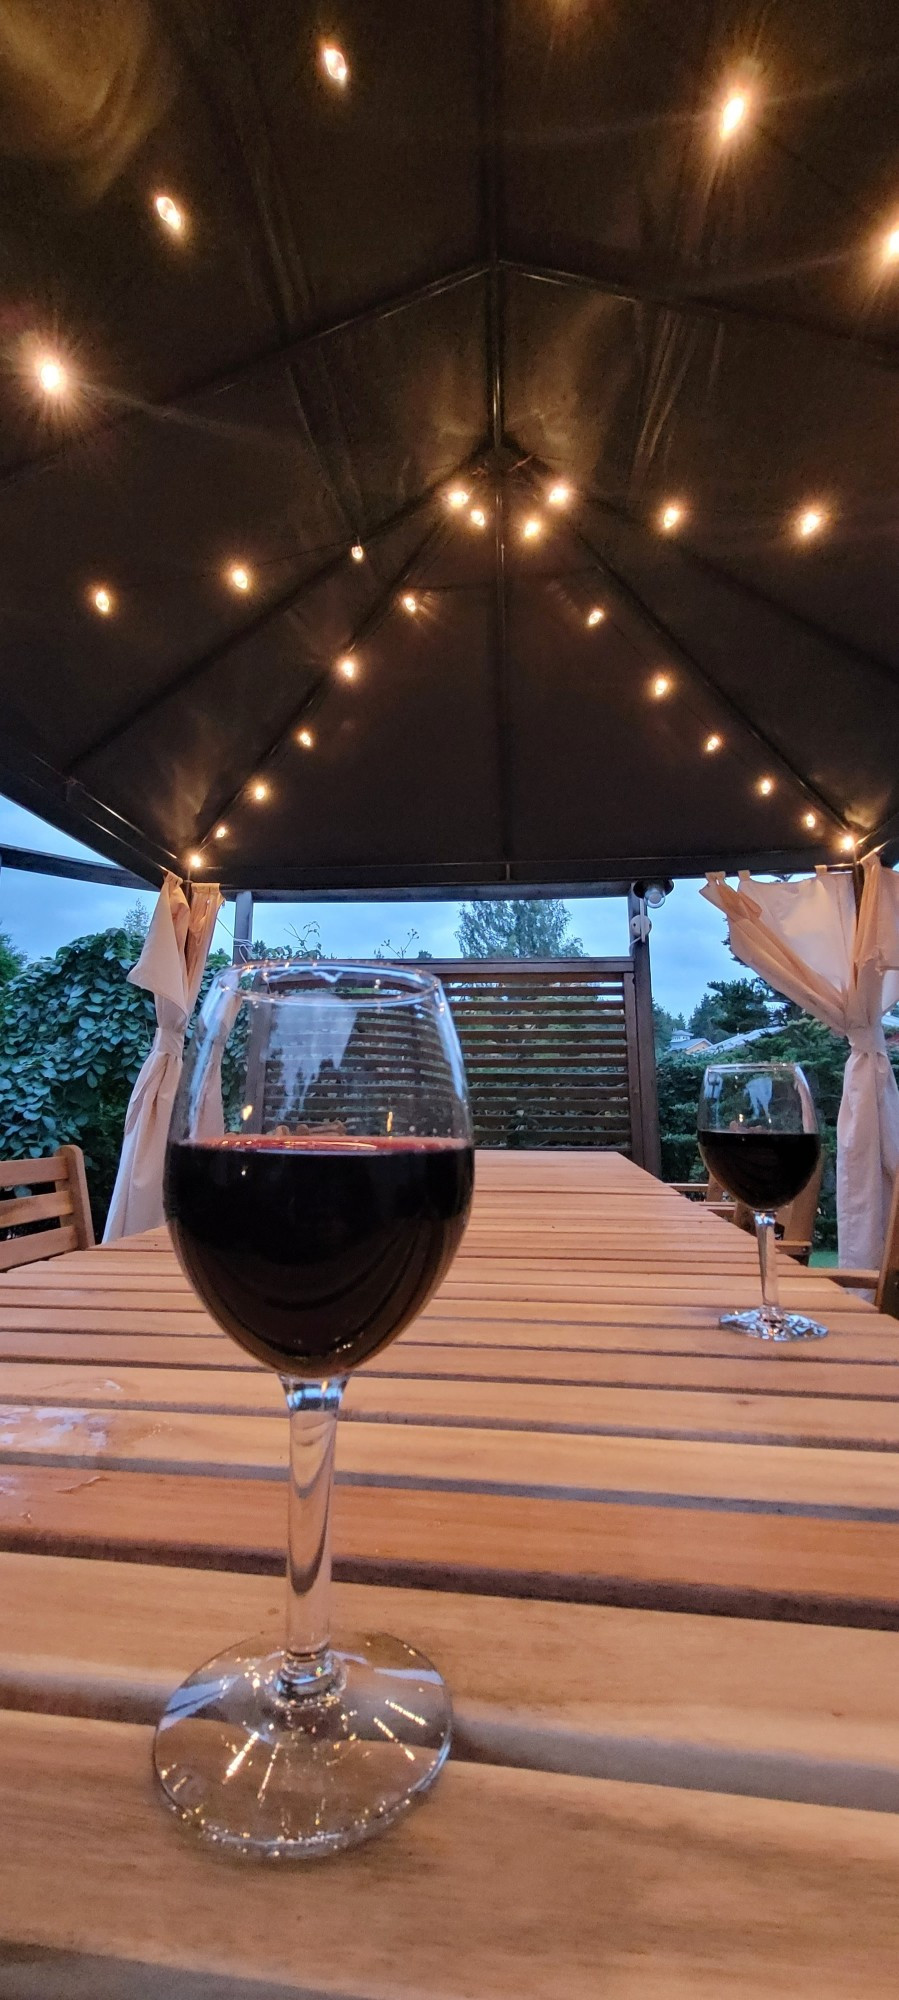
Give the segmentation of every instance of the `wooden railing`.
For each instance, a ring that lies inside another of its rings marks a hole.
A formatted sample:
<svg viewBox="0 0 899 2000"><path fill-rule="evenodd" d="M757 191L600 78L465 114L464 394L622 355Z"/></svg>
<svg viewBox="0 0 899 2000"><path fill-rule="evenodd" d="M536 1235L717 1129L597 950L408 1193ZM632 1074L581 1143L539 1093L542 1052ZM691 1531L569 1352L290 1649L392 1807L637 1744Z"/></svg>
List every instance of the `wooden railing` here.
<svg viewBox="0 0 899 2000"><path fill-rule="evenodd" d="M441 979L455 1019L468 1074L477 1145L495 1147L573 1147L616 1148L657 1172L653 1151L653 1119L656 1147L658 1126L650 1012L638 1006L632 957L602 959L430 961L425 968ZM643 1022L649 1019L649 1047Z"/></svg>

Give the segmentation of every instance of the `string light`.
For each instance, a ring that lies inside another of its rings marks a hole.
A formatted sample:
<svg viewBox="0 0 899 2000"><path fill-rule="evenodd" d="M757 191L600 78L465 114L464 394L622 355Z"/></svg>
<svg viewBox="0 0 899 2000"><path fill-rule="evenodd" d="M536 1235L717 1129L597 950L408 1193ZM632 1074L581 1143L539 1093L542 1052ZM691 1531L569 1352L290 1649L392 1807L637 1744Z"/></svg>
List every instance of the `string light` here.
<svg viewBox="0 0 899 2000"><path fill-rule="evenodd" d="M357 563L361 563L364 559L365 553L363 545L357 542L352 545L350 552L352 560Z"/></svg>
<svg viewBox="0 0 899 2000"><path fill-rule="evenodd" d="M455 486L449 490L446 497L447 503L451 509L458 511L466 506L470 496L468 490L461 486Z"/></svg>
<svg viewBox="0 0 899 2000"><path fill-rule="evenodd" d="M586 621L588 627L593 628L597 626L605 620L606 615L605 610L601 607L595 606L589 611Z"/></svg>
<svg viewBox="0 0 899 2000"><path fill-rule="evenodd" d="M251 573L243 564L236 564L229 568L227 575L228 581L235 590L244 593L250 589L251 583Z"/></svg>
<svg viewBox="0 0 899 2000"><path fill-rule="evenodd" d="M571 489L563 481L552 485L547 495L548 504L560 508L567 505L571 497Z"/></svg>
<svg viewBox="0 0 899 2000"><path fill-rule="evenodd" d="M899 225L892 225L883 239L881 255L884 263L891 264L899 260Z"/></svg>
<svg viewBox="0 0 899 2000"><path fill-rule="evenodd" d="M543 523L536 517L529 517L524 523L522 529L522 538L526 540L533 540L539 537L542 532Z"/></svg>
<svg viewBox="0 0 899 2000"><path fill-rule="evenodd" d="M819 506L812 506L800 511L795 520L795 531L800 539L809 539L821 532L827 523L827 515L825 510Z"/></svg>
<svg viewBox="0 0 899 2000"><path fill-rule="evenodd" d="M154 207L161 221L172 233L177 234L181 233L184 227L184 215L174 200L168 194L161 193L154 196Z"/></svg>
<svg viewBox="0 0 899 2000"><path fill-rule="evenodd" d="M661 673L652 678L651 691L655 698L662 699L671 691L671 680L668 675Z"/></svg>
<svg viewBox="0 0 899 2000"><path fill-rule="evenodd" d="M401 599L402 606L409 615L415 615L419 609L419 601L413 593L404 593Z"/></svg>
<svg viewBox="0 0 899 2000"><path fill-rule="evenodd" d="M187 864L190 869L196 869L204 866L204 858L201 852L192 852L187 857Z"/></svg>
<svg viewBox="0 0 899 2000"><path fill-rule="evenodd" d="M767 776L760 779L757 789L762 796L770 796L774 789L774 780Z"/></svg>
<svg viewBox="0 0 899 2000"><path fill-rule="evenodd" d="M674 532L682 523L685 517L685 510L682 504L674 500L665 504L659 512L658 523L661 530L666 533Z"/></svg>
<svg viewBox="0 0 899 2000"><path fill-rule="evenodd" d="M259 780L254 783L251 788L251 796L257 802L261 802L265 800L268 795L268 787L263 781Z"/></svg>
<svg viewBox="0 0 899 2000"><path fill-rule="evenodd" d="M222 840L226 838L228 834L228 829L226 825L222 824L215 829L215 834L214 836L216 840Z"/></svg>
<svg viewBox="0 0 899 2000"><path fill-rule="evenodd" d="M487 516L483 509L476 507L470 510L469 518L472 525L477 528L482 529L486 526Z"/></svg>
<svg viewBox="0 0 899 2000"><path fill-rule="evenodd" d="M729 140L745 122L749 108L749 97L744 90L735 90L728 95L721 108L719 116L718 131L719 138L723 141Z"/></svg>
<svg viewBox="0 0 899 2000"><path fill-rule="evenodd" d="M348 655L342 658L338 663L338 667L340 672L346 679L351 680L355 678L357 670L356 662L352 656Z"/></svg>
<svg viewBox="0 0 899 2000"><path fill-rule="evenodd" d="M104 586L98 586L90 591L90 600L97 612L103 616L109 616L114 606L114 599L112 593Z"/></svg>
<svg viewBox="0 0 899 2000"><path fill-rule="evenodd" d="M320 55L322 66L330 80L342 88L348 80L349 70L347 62L340 48L333 44L322 44Z"/></svg>
<svg viewBox="0 0 899 2000"><path fill-rule="evenodd" d="M297 740L300 745L307 749L312 749L314 742L314 738L311 731L307 728L302 728L298 733Z"/></svg>
<svg viewBox="0 0 899 2000"><path fill-rule="evenodd" d="M39 385L46 395L56 397L64 395L68 385L68 377L66 368L58 358L50 355L45 355L38 358L35 364L35 371Z"/></svg>
<svg viewBox="0 0 899 2000"><path fill-rule="evenodd" d="M807 811L803 816L803 824L807 829L812 830L818 826L818 817L813 811Z"/></svg>
<svg viewBox="0 0 899 2000"><path fill-rule="evenodd" d="M839 844L842 851L848 853L854 853L857 845L856 839L851 833L847 833L842 836Z"/></svg>
<svg viewBox="0 0 899 2000"><path fill-rule="evenodd" d="M722 748L723 740L721 736L716 733L712 733L707 738L704 745L704 751L708 754L714 754Z"/></svg>

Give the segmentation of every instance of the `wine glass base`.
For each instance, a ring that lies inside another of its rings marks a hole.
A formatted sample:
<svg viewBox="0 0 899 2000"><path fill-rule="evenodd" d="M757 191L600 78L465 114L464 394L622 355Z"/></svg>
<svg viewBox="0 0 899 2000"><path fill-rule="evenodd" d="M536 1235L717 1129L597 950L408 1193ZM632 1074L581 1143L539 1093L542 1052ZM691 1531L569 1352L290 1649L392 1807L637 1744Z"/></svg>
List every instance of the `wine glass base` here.
<svg viewBox="0 0 899 2000"><path fill-rule="evenodd" d="M159 1722L154 1743L154 1767L166 1804L203 1839L231 1852L273 1859L311 1859L350 1848L388 1828L433 1784L449 1752L452 1718L450 1695L437 1671L424 1656L397 1639L378 1636L360 1639L333 1653L336 1676L327 1690L289 1701L279 1692L278 1677L285 1656L264 1638L243 1642L201 1667L173 1694Z"/></svg>
<svg viewBox="0 0 899 2000"><path fill-rule="evenodd" d="M827 1337L828 1328L802 1314L757 1308L721 1314L718 1324L766 1341L779 1342Z"/></svg>

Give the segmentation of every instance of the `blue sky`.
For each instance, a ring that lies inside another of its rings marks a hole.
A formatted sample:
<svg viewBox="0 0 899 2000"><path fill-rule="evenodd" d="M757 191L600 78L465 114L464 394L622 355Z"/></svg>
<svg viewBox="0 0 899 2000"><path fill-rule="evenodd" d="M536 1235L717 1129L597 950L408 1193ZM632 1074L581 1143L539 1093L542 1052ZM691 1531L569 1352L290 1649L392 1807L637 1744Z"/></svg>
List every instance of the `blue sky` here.
<svg viewBox="0 0 899 2000"><path fill-rule="evenodd" d="M401 952L412 929L418 934L409 947L411 957L423 946L438 956L455 956L458 903L364 903L258 906L253 933L271 945L296 942L296 932L317 921L324 953L364 957L386 944ZM0 928L32 958L47 955L75 937L117 924L138 899L151 910L155 895L45 877L6 869L0 873ZM739 976L723 941L724 924L720 915L701 899L697 881L680 881L662 909L654 913L651 948L654 996L674 1012L689 1012L711 978ZM626 905L619 899L576 898L569 901L573 929L591 955L618 954L627 951ZM0 798L0 843L93 859L92 851L10 802ZM215 944L229 949L233 930L233 904L222 909Z"/></svg>

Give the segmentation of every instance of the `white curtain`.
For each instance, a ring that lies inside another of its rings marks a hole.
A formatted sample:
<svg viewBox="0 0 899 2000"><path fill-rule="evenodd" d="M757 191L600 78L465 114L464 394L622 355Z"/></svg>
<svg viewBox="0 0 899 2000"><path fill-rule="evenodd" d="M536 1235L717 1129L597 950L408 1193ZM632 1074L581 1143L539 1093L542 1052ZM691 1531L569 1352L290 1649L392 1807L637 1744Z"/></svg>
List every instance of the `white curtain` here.
<svg viewBox="0 0 899 2000"><path fill-rule="evenodd" d="M158 1026L151 1050L136 1080L127 1112L121 1157L103 1240L108 1241L157 1226L163 1221L162 1177L169 1122L181 1072L186 1027L196 1001L222 896L217 884L194 885L189 902L177 877L167 874L140 957L127 978L154 993Z"/></svg>
<svg viewBox="0 0 899 2000"><path fill-rule="evenodd" d="M886 1050L881 1016L899 999L899 878L874 855L863 863L863 889L857 914L852 874L819 868L813 878L789 883L760 883L741 873L736 891L719 875L711 876L701 893L726 915L732 950L740 961L835 1032L847 1037L850 1045L837 1128L837 1204L840 1264L852 1267L877 1268L881 1259L894 1175L899 1167L899 1093Z"/></svg>

